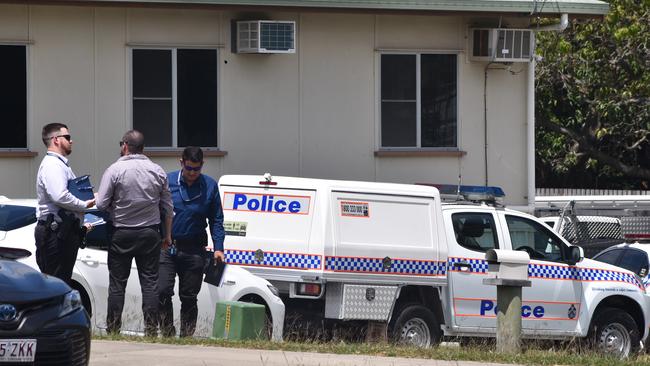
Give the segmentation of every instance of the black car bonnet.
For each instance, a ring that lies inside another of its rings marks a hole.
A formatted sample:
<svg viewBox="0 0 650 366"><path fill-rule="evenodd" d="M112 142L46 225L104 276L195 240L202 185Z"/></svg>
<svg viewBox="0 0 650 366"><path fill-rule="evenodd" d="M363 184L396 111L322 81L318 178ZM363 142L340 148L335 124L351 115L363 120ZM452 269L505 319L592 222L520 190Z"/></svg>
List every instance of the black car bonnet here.
<svg viewBox="0 0 650 366"><path fill-rule="evenodd" d="M0 257L0 302L23 303L47 299L65 294L71 290L67 284L59 279L52 276L45 275L24 264L11 260Z"/></svg>

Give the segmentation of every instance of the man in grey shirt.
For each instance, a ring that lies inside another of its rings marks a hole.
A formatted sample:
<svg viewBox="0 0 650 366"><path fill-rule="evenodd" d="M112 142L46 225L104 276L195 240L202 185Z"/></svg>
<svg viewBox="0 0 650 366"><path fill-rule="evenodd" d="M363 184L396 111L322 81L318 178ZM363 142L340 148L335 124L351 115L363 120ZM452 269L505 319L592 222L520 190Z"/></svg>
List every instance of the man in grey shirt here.
<svg viewBox="0 0 650 366"><path fill-rule="evenodd" d="M166 172L143 154L144 144L144 135L140 132L133 129L125 133L120 143L121 157L104 172L97 195L96 204L99 209L109 213L113 224L113 232L108 253L109 289L107 315L107 333L120 333L125 290L130 272L132 260L135 259L142 292L142 305L145 327L145 336L157 336L158 307L157 284L160 251L167 249L171 242L171 230L173 207ZM160 229L161 218L164 218L164 237L161 238Z"/></svg>

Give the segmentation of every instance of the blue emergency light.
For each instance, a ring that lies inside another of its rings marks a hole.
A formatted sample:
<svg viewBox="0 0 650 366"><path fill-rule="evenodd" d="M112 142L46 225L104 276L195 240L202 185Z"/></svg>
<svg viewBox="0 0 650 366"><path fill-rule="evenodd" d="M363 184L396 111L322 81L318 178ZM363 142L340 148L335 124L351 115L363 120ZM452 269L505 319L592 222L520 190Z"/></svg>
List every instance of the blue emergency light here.
<svg viewBox="0 0 650 366"><path fill-rule="evenodd" d="M501 187L491 186L457 185L449 184L436 184L418 183L416 184L432 186L438 189L443 198L455 200L462 199L467 201L492 202L503 199L505 194Z"/></svg>

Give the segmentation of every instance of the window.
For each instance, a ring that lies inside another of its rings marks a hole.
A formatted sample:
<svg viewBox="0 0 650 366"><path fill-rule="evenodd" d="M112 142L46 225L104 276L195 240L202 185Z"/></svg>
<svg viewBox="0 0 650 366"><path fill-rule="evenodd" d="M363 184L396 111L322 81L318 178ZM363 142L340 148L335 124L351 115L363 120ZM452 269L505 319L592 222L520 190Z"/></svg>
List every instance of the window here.
<svg viewBox="0 0 650 366"><path fill-rule="evenodd" d="M485 252L489 249L499 248L494 220L491 214L477 213L457 213L452 215L452 222L458 244L468 249L476 251Z"/></svg>
<svg viewBox="0 0 650 366"><path fill-rule="evenodd" d="M635 249L628 249L621 258L618 266L626 269L644 278L646 274L647 276L649 262L647 254L643 251Z"/></svg>
<svg viewBox="0 0 650 366"><path fill-rule="evenodd" d="M182 147L190 145L206 147L218 147L217 130L218 115L217 106L217 50L213 49L132 49L132 66L133 128L143 132L147 147Z"/></svg>
<svg viewBox="0 0 650 366"><path fill-rule="evenodd" d="M593 259L602 262L614 265L617 265L618 260L621 255L624 251L621 249L613 249L615 250L610 250L602 253L594 257Z"/></svg>
<svg viewBox="0 0 650 366"><path fill-rule="evenodd" d="M27 47L24 45L0 45L0 80L2 80L0 91L0 115L3 122L3 133L0 137L0 148L27 148Z"/></svg>
<svg viewBox="0 0 650 366"><path fill-rule="evenodd" d="M381 148L457 148L457 54L381 54Z"/></svg>
<svg viewBox="0 0 650 366"><path fill-rule="evenodd" d="M559 238L551 232L547 226L526 218L510 215L506 215L506 220L511 240L513 250L519 250L526 251L529 255L531 259L538 259L550 261L561 261L563 258L562 249L566 247Z"/></svg>
<svg viewBox="0 0 650 366"><path fill-rule="evenodd" d="M0 231L10 231L18 229L36 222L36 211L34 207L25 206L9 205L4 204L0 206Z"/></svg>

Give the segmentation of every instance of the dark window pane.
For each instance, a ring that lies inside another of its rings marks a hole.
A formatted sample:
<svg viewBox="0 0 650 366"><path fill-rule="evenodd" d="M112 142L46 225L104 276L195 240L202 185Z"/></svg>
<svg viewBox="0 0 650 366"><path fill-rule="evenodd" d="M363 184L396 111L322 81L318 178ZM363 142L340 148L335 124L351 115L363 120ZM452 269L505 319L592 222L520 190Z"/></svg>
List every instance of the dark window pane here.
<svg viewBox="0 0 650 366"><path fill-rule="evenodd" d="M3 132L0 136L0 148L27 148L26 123L27 98L26 95L26 46L20 45L0 45L0 79L2 82L0 90L0 119L3 123Z"/></svg>
<svg viewBox="0 0 650 366"><path fill-rule="evenodd" d="M416 55L381 55L381 100L416 100Z"/></svg>
<svg viewBox="0 0 650 366"><path fill-rule="evenodd" d="M438 55L430 54L421 56L421 147L455 147L457 138L457 55Z"/></svg>
<svg viewBox="0 0 650 366"><path fill-rule="evenodd" d="M615 265L616 265L619 258L623 251L624 250L612 250L605 252L595 257L594 256L594 260Z"/></svg>
<svg viewBox="0 0 650 366"><path fill-rule="evenodd" d="M5 231L9 231L24 227L33 223L36 222L36 215L34 207L7 205L0 205L0 230Z"/></svg>
<svg viewBox="0 0 650 366"><path fill-rule="evenodd" d="M507 215L506 220L511 240L512 250L519 250L527 252L531 259L538 259L550 261L561 261L563 258L563 250L567 249L563 243L547 226L532 220L516 216Z"/></svg>
<svg viewBox="0 0 650 366"><path fill-rule="evenodd" d="M619 266L628 270L629 270L638 275L641 271L641 269L648 267L648 258L646 253L640 250L631 249L626 251L620 260Z"/></svg>
<svg viewBox="0 0 650 366"><path fill-rule="evenodd" d="M196 146L217 147L217 50L186 49L177 51L177 89L178 109L177 113L178 123L178 147L193 145Z"/></svg>
<svg viewBox="0 0 650 366"><path fill-rule="evenodd" d="M416 102L382 102L381 107L381 145L384 147L416 147Z"/></svg>
<svg viewBox="0 0 650 366"><path fill-rule="evenodd" d="M168 147L172 146L172 104L171 100L133 100L133 114L134 128L140 131L144 134L146 147Z"/></svg>
<svg viewBox="0 0 650 366"><path fill-rule="evenodd" d="M133 52L133 98L172 98L171 50L134 49Z"/></svg>
<svg viewBox="0 0 650 366"><path fill-rule="evenodd" d="M471 250L485 252L489 249L499 248L497 235L494 220L491 214L473 213L458 213L452 215L452 222L456 239L459 245Z"/></svg>

